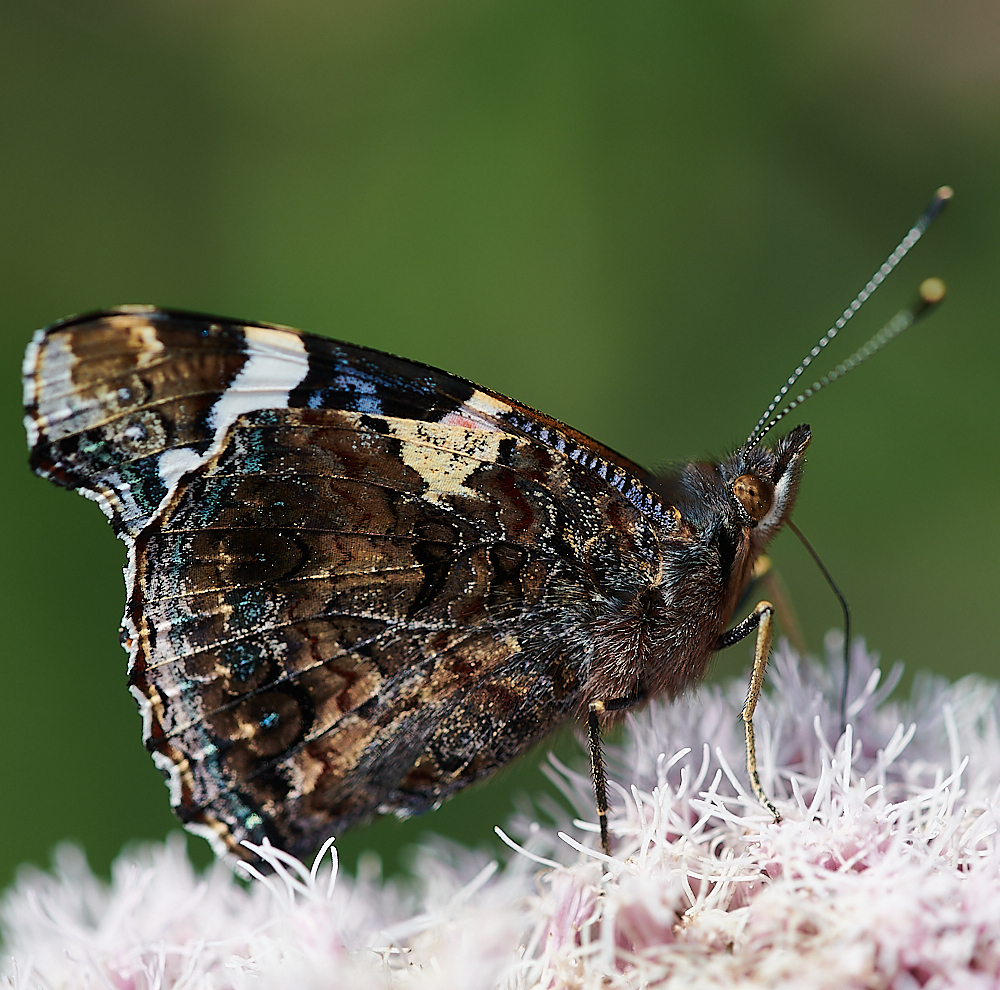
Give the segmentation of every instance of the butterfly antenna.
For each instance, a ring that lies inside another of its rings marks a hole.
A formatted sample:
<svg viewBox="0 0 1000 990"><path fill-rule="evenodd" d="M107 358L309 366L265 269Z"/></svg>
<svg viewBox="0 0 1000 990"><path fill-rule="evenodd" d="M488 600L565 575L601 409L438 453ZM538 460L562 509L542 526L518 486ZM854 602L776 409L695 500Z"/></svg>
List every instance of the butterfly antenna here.
<svg viewBox="0 0 1000 990"><path fill-rule="evenodd" d="M779 413L773 414L794 385L813 361L836 336L915 244L953 196L952 188L943 185L935 193L929 205L882 265L858 294L836 322L821 338L805 357L778 392L756 424L743 449L748 451L757 445L783 417L815 393L862 363L923 316L944 297L945 288L940 279L927 279L921 285L918 300L895 316L870 340L843 363L794 398Z"/></svg>

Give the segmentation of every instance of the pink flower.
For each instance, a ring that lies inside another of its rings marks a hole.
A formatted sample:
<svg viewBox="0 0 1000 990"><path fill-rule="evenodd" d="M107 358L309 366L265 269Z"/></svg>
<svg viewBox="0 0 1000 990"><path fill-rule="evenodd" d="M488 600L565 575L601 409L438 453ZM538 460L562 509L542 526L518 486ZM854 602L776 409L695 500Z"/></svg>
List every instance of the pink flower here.
<svg viewBox="0 0 1000 990"><path fill-rule="evenodd" d="M467 990L638 987L927 988L1000 987L1000 848L996 807L1000 788L1000 712L995 685L973 677L955 683L919 677L910 703L887 701L898 672L883 686L876 662L859 643L853 650L854 692L847 731L841 735L837 686L825 668L780 648L756 720L763 783L784 817L776 826L746 787L739 711L746 686L709 687L671 704L655 703L631 718L623 744L610 748L615 855L609 860L597 851L590 777L553 762L553 774L581 818L542 823L521 814L507 827L518 854L503 868L443 842L423 849L413 890L362 870L359 878L340 877L332 848L310 868L268 846L259 851L275 871L243 887L221 863L200 876L190 868L179 840L122 855L107 886L92 876L79 850L60 848L52 874L26 869L3 902L7 986L20 989L105 987L117 990L420 987Z"/></svg>

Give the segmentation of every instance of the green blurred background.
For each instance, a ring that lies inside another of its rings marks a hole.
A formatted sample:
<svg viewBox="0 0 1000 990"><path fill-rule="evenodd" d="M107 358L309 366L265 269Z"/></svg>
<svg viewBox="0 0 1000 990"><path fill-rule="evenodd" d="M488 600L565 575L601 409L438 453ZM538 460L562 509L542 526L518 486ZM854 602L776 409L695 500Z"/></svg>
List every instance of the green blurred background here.
<svg viewBox="0 0 1000 990"><path fill-rule="evenodd" d="M438 0L62 0L8 0L0 12L0 251L2 258L3 655L0 670L0 791L4 798L0 884L22 860L44 863L56 840L77 837L100 870L128 839L161 837L174 826L161 778L144 752L118 639L124 553L94 506L32 477L26 467L17 370L32 329L68 314L119 303L153 303L294 325L434 363L545 410L646 464L724 452L744 438L776 388L893 247L939 183L952 183L957 200L828 357L843 356L910 297L922 277L940 274L952 293L940 312L804 411L815 433L796 516L853 603L856 628L885 659L949 674L1000 673L996 643L1000 205L1000 6L991 0L558 3ZM373 845L394 869L396 847L430 829L481 845L510 813L513 791L542 787L529 762L410 825L385 822L343 837L346 860ZM773 550L814 649L840 612L813 565L788 533ZM737 647L721 669L739 671L748 654Z"/></svg>

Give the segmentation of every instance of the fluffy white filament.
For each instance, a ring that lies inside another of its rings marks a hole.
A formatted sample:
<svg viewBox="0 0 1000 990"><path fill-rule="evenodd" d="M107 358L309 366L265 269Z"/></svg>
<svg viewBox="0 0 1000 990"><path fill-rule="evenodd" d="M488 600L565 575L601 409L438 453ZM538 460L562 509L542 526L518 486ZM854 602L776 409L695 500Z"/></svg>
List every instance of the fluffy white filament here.
<svg viewBox="0 0 1000 990"><path fill-rule="evenodd" d="M501 870L478 855L440 842L421 849L413 885L382 880L369 862L355 878L338 875L335 852L329 849L310 869L274 849L260 850L276 872L243 887L221 863L199 876L188 863L180 840L126 854L117 861L110 886L94 878L77 848L61 847L51 874L26 868L3 902L4 962L0 985L17 988L114 988L118 990L404 987L456 990L667 987L893 988L1000 987L1000 846L997 831L1000 790L1000 711L995 684L973 677L954 683L919 677L910 702L886 702L895 677L882 684L875 660L858 643L853 650L854 694L847 733L839 734L838 687L826 668L779 649L756 720L763 783L784 816L776 826L748 792L743 768L742 683L704 690L672 704L655 703L629 720L623 741L610 749L615 857L609 861L597 852L589 778L555 763L551 772L580 819L550 800L515 817L503 834L518 851Z"/></svg>

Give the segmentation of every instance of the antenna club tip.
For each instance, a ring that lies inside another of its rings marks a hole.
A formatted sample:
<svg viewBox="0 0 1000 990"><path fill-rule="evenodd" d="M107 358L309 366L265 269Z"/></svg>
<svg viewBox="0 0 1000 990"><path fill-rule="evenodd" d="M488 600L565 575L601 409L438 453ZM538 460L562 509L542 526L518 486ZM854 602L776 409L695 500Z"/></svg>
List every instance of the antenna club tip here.
<svg viewBox="0 0 1000 990"><path fill-rule="evenodd" d="M934 305L941 302L946 294L946 287L944 282L940 278L932 277L924 280L919 287L919 294L922 302L928 305Z"/></svg>
<svg viewBox="0 0 1000 990"><path fill-rule="evenodd" d="M947 185L943 185L936 190L934 199L941 201L946 201L951 199L954 194L953 188Z"/></svg>

